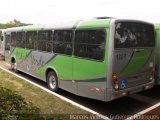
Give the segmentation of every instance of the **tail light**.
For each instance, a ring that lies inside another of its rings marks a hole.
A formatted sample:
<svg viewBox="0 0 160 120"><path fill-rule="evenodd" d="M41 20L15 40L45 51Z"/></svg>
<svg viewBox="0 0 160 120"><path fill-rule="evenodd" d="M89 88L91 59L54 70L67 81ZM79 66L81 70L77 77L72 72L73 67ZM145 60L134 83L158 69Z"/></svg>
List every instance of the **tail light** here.
<svg viewBox="0 0 160 120"><path fill-rule="evenodd" d="M118 83L119 85L118 76L116 73L113 73L112 76L113 84L115 89L117 90L119 88Z"/></svg>
<svg viewBox="0 0 160 120"><path fill-rule="evenodd" d="M112 73L112 79L117 79L118 77L119 76L115 73Z"/></svg>

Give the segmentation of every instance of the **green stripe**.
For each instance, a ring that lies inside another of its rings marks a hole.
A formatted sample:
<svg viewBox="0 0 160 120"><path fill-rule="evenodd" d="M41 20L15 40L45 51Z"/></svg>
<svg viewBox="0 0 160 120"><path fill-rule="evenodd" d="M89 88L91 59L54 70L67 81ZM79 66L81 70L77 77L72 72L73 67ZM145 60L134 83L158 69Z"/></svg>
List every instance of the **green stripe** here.
<svg viewBox="0 0 160 120"><path fill-rule="evenodd" d="M40 25L29 25L31 26L26 26L22 29L25 31L37 31L42 29L42 26Z"/></svg>
<svg viewBox="0 0 160 120"><path fill-rule="evenodd" d="M149 59L150 55L151 55L151 51L149 50L142 50L144 51L136 52L134 53L133 56L130 61L127 67L125 68L127 69L125 69L120 73L121 75L128 74L136 72L146 64Z"/></svg>
<svg viewBox="0 0 160 120"><path fill-rule="evenodd" d="M103 78L96 78L83 80L76 80L76 82L106 82L107 80L107 78L105 77L101 77ZM64 80L67 81L72 81L70 80Z"/></svg>
<svg viewBox="0 0 160 120"><path fill-rule="evenodd" d="M93 20L80 22L80 24L78 28L105 28L109 27L110 21L110 19L105 19L103 20Z"/></svg>

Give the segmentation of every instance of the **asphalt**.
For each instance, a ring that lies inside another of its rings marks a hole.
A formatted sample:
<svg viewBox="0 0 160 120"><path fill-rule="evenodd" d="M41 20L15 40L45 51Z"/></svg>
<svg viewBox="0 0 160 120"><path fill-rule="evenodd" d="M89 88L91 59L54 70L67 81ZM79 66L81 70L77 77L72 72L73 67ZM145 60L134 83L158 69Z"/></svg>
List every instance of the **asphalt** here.
<svg viewBox="0 0 160 120"><path fill-rule="evenodd" d="M87 98L82 97L78 96L75 95L63 90L59 90L58 94L70 99L71 100L89 108L101 114L105 115L110 118L114 117L118 115L122 115L127 117L138 113L141 111L146 109L160 102L160 86L155 86L155 87L149 90L127 96L121 98L108 102L104 102ZM17 74L33 82L46 88L48 88L47 87L46 83L28 75L24 73L20 72L17 73ZM0 66L1 66L11 71L9 66L5 63L5 61L1 59L0 62Z"/></svg>

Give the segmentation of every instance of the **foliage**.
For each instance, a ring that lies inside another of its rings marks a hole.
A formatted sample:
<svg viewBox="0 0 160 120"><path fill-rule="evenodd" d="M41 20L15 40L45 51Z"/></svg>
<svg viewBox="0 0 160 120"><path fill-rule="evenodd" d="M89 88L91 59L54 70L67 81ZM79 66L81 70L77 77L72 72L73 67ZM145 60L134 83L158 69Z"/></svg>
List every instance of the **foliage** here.
<svg viewBox="0 0 160 120"><path fill-rule="evenodd" d="M0 87L0 118L11 116L13 117L14 116L18 116L18 118L22 118L27 116L27 118L29 114L30 115L33 117L38 117L39 112L40 112L39 108L33 106L33 104L29 102L26 102L24 98L23 98L19 95L9 89L2 87Z"/></svg>
<svg viewBox="0 0 160 120"><path fill-rule="evenodd" d="M90 113L75 106L74 106L71 104L62 100L55 96L27 82L26 81L19 78L0 69L0 89L1 87L1 86L5 86L5 88L7 88L13 91L17 91L13 93L15 93L25 98L25 101L30 101L32 104L40 109L40 114L39 112L38 118L32 120L60 120L66 120L70 119L70 115L79 114L90 114ZM31 120L31 119L27 118L29 117L29 114L26 118L28 119L23 119L18 118L18 120ZM10 119L1 119L1 115L0 117L0 120L8 120ZM17 120L17 119L12 119L9 120ZM1 96L0 94L0 98L1 100ZM21 116L22 118L22 115Z"/></svg>
<svg viewBox="0 0 160 120"><path fill-rule="evenodd" d="M23 23L15 19L14 20L4 24L0 23L0 29L4 29L12 27L16 27L20 26L31 25L29 24Z"/></svg>

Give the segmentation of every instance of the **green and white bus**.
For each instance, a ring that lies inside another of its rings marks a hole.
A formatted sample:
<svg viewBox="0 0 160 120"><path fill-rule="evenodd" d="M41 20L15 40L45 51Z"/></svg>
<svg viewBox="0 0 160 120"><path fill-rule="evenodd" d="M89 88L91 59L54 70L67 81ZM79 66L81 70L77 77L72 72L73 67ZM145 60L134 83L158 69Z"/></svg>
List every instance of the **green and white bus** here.
<svg viewBox="0 0 160 120"><path fill-rule="evenodd" d="M0 54L2 54L2 36L1 38L2 34L2 29L0 29Z"/></svg>
<svg viewBox="0 0 160 120"><path fill-rule="evenodd" d="M154 33L154 25L146 22L133 20L109 19L94 19L92 20L80 21L48 25L35 25L23 27L10 28L5 31L10 41L10 49L5 56L7 61L15 71L21 71L47 82L48 86L52 91L56 91L60 88L80 96L86 97L103 101L109 101L130 94L145 90L153 87L154 83L154 69L155 65L154 58L155 38Z"/></svg>
<svg viewBox="0 0 160 120"><path fill-rule="evenodd" d="M0 52L1 56L5 56L5 29L0 29Z"/></svg>
<svg viewBox="0 0 160 120"><path fill-rule="evenodd" d="M6 33L6 29L1 29L0 32L1 33L0 40L0 52L1 56L5 57L5 53L9 52L10 48L10 35L9 37Z"/></svg>

